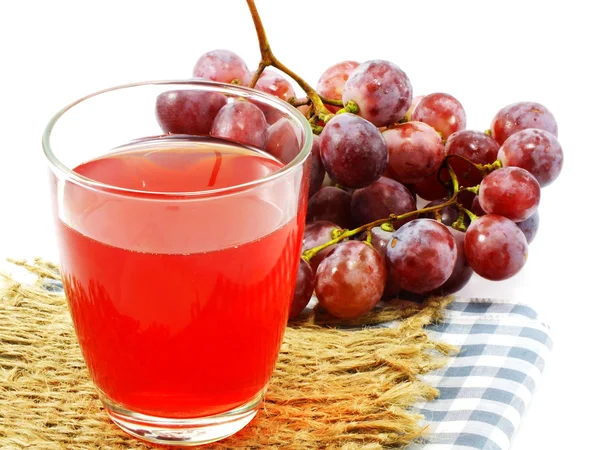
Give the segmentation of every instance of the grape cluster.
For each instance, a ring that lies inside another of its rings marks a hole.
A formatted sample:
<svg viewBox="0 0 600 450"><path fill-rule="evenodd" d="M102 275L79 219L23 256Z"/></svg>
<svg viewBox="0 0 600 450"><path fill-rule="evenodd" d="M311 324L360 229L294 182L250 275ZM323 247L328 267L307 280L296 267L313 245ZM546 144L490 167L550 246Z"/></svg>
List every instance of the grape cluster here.
<svg viewBox="0 0 600 450"><path fill-rule="evenodd" d="M447 295L461 290L475 273L488 280L504 280L520 272L526 261L529 246L538 230L541 189L559 177L563 164L563 152L559 143L556 119L544 105L532 102L517 102L504 107L493 117L489 131L468 130L465 109L455 97L441 91L415 97L408 75L394 63L385 60L343 61L326 69L320 78L311 101L299 101L288 78L269 69L256 77L236 53L217 49L200 57L193 70L194 77L249 86L255 80L254 88L296 105L307 117L315 133L311 155L309 193L303 247L289 318L299 315L314 296L330 314L343 319L355 318L370 311L380 300L401 295ZM265 150L288 164L300 150L293 126L279 115L249 101L225 99L221 94L178 91L163 94L157 101L156 115L165 132L207 134ZM314 99L323 98L320 112ZM416 209L422 201L425 208Z"/></svg>
<svg viewBox="0 0 600 450"><path fill-rule="evenodd" d="M557 138L557 123L548 109L538 103L520 102L503 107L494 118L487 132L467 129L466 113L460 102L450 94L437 92L414 97L409 79L399 67L388 61L375 60L360 63L345 61L328 68L319 79L319 94L342 101L348 112L327 106L336 114L322 129L320 153L326 172L336 186L324 185L311 195L304 239L304 260L309 259L313 277L306 276L306 266L297 283L311 283L319 304L331 314L342 319L355 318L371 310L380 300L401 295L446 295L459 291L468 283L473 273L490 280L505 280L519 272L527 259L528 245L535 237L539 223L541 188L555 181L563 167L563 153ZM294 297L292 318L307 305L313 294L306 289ZM417 203L429 201L422 210L417 210Z"/></svg>

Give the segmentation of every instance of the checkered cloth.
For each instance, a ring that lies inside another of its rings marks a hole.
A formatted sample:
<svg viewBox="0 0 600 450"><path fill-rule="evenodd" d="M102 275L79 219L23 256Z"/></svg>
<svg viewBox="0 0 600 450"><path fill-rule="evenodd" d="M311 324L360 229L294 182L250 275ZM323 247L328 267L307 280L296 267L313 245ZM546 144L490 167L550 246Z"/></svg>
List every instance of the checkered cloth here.
<svg viewBox="0 0 600 450"><path fill-rule="evenodd" d="M530 307L521 304L505 303L481 299L457 300L449 306L444 322L428 327L432 337L460 347L460 352L442 369L424 377L425 381L439 388L440 397L433 401L417 405L417 409L424 415L430 434L426 442L411 446L409 450L509 450L511 440L529 403L552 345L548 327L538 320L536 312Z"/></svg>

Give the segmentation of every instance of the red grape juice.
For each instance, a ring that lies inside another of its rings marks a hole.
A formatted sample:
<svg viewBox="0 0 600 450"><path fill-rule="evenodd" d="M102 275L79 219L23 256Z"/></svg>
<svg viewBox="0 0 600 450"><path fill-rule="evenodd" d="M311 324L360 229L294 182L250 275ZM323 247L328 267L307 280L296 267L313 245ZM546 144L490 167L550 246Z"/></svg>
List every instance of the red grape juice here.
<svg viewBox="0 0 600 450"><path fill-rule="evenodd" d="M71 182L57 187L60 243L63 255L61 263L66 292L83 355L96 386L114 403L135 412L160 417L185 418L206 416L228 411L253 399L266 385L276 362L294 287L303 229L303 214L299 214L299 180L282 180L216 197L208 194L205 199L188 193L237 186L269 175L284 166L272 157L250 149L212 140L187 141L166 139L140 143L77 166L74 172L96 181L135 191L124 194L101 186L94 190Z"/></svg>

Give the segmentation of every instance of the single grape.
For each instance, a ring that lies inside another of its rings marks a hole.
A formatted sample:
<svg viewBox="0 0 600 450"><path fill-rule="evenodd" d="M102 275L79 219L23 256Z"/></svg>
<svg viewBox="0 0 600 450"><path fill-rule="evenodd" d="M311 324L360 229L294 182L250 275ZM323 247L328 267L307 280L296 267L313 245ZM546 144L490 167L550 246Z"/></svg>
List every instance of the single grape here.
<svg viewBox="0 0 600 450"><path fill-rule="evenodd" d="M489 214L496 214L504 216L516 222L519 222L528 218L536 211L540 201L541 190L539 184L533 176L525 170L518 167L505 167L496 170L487 175L483 180L480 186L478 195L481 208Z"/></svg>
<svg viewBox="0 0 600 450"><path fill-rule="evenodd" d="M442 134L443 139L448 139L450 135L458 131L466 129L466 114L462 105L457 99L450 95L445 93L433 93L423 97L415 107L412 114L412 120L426 123Z"/></svg>
<svg viewBox="0 0 600 450"><path fill-rule="evenodd" d="M237 79L242 85L247 86L251 80L251 74L242 58L233 52L228 50L217 49L208 52L202 55L195 64L193 71L193 76L197 78L206 79L218 82L229 83Z"/></svg>
<svg viewBox="0 0 600 450"><path fill-rule="evenodd" d="M308 262L302 258L300 258L297 275L294 295L290 309L288 318L291 319L299 315L303 311L310 301L314 290L314 274Z"/></svg>
<svg viewBox="0 0 600 450"><path fill-rule="evenodd" d="M429 292L441 286L451 275L457 259L457 250L455 241L449 229L444 225L432 219L416 219L404 225L396 231L388 244L386 258L389 274L402 289L415 293L424 293Z"/></svg>
<svg viewBox="0 0 600 450"><path fill-rule="evenodd" d="M479 216L485 215L486 213L482 208L479 200L479 196L475 196L472 201L470 211L476 215Z"/></svg>
<svg viewBox="0 0 600 450"><path fill-rule="evenodd" d="M259 78L254 88L258 90L275 96L285 101L289 100L295 96L293 84L282 74L276 71L265 69ZM255 75L252 72L251 78Z"/></svg>
<svg viewBox="0 0 600 450"><path fill-rule="evenodd" d="M491 126L492 137L501 145L512 135L520 131L527 129L541 129L546 131L555 136L558 136L558 130L556 120L550 111L544 106L538 103L532 102L518 102L509 105L501 109L495 116L492 121Z"/></svg>
<svg viewBox="0 0 600 450"><path fill-rule="evenodd" d="M220 110L215 119L210 134L212 136L217 137L261 149L265 148L268 132L268 125L262 111L256 105L244 100L238 100L227 104Z"/></svg>
<svg viewBox="0 0 600 450"><path fill-rule="evenodd" d="M418 196L425 200L434 200L445 197L449 194L449 188L440 182L438 178L438 172L436 172L419 182L413 185L414 190ZM448 170L442 167L440 177L445 182L450 182L450 176Z"/></svg>
<svg viewBox="0 0 600 450"><path fill-rule="evenodd" d="M510 136L504 143L500 149L498 155L498 159L502 162L503 166L513 166L520 167L530 172L537 180L542 188L547 186L553 182L559 176L563 166L563 151L561 146L555 136L547 131L535 129L526 129Z"/></svg>
<svg viewBox="0 0 600 450"><path fill-rule="evenodd" d="M517 225L525 235L528 244L530 244L534 239L537 233L539 226L539 213L537 209L530 217L523 221L517 223Z"/></svg>
<svg viewBox="0 0 600 450"><path fill-rule="evenodd" d="M465 254L468 262L475 272L484 278L495 281L505 280L513 276L521 270L527 260L527 241L525 236L516 224L506 217L494 214L486 214L471 223L465 235Z"/></svg>
<svg viewBox="0 0 600 450"><path fill-rule="evenodd" d="M382 296L386 281L386 268L384 260L376 250L360 241L348 241L340 244L322 261L316 272L315 293L320 304L331 314L342 319L349 319L359 317L373 309Z"/></svg>
<svg viewBox="0 0 600 450"><path fill-rule="evenodd" d="M383 173L388 163L388 152L386 143L378 129L368 121L354 114L347 113L333 117L325 126L321 134L321 158L326 170L334 181L344 186L352 188L358 188L366 186L378 179Z"/></svg>
<svg viewBox="0 0 600 450"><path fill-rule="evenodd" d="M351 212L351 194L339 188L331 186L326 186L321 188L309 199L307 209L306 222L308 223L320 220L326 220L335 223L344 228L351 228L353 225L353 220Z"/></svg>
<svg viewBox="0 0 600 450"><path fill-rule="evenodd" d="M350 75L359 64L357 61L343 61L327 68L318 81L316 91L323 97L334 100L342 100L342 91ZM333 114L341 108L331 105L325 105Z"/></svg>
<svg viewBox="0 0 600 450"><path fill-rule="evenodd" d="M380 227L373 227L371 230L371 244L384 259L386 255L387 245L390 239L392 238L393 232L384 230ZM367 236L367 233L364 233L361 240L365 240Z"/></svg>
<svg viewBox="0 0 600 450"><path fill-rule="evenodd" d="M473 270L470 266L466 258L464 247L465 233L451 228L449 229L455 240L457 248L457 257L455 265L451 275L445 283L437 289L430 293L433 295L448 295L460 291L469 281L473 274Z"/></svg>
<svg viewBox="0 0 600 450"><path fill-rule="evenodd" d="M417 105L424 96L420 95L421 96L417 96L413 97L411 104L408 110L405 114L404 117L404 121L408 122L413 120L412 119L412 114L416 105Z"/></svg>
<svg viewBox="0 0 600 450"><path fill-rule="evenodd" d="M410 107L412 100L412 86L405 72L396 65L388 61L380 60L372 60L363 63L356 67L345 84L342 95L343 102L345 106L351 101L355 102L359 109L358 114L378 127L392 124L402 119Z"/></svg>
<svg viewBox="0 0 600 450"><path fill-rule="evenodd" d="M210 131L216 116L222 107L226 104L227 100L225 96L221 93L192 90L177 90L164 92L157 97L156 108L156 116L159 124L164 132L174 134L203 135L208 135Z"/></svg>
<svg viewBox="0 0 600 450"><path fill-rule="evenodd" d="M321 160L320 151L320 136L316 135L313 135L313 142L311 152L310 174L309 191L309 197L312 197L319 189L323 183L325 176L325 169Z"/></svg>
<svg viewBox="0 0 600 450"><path fill-rule="evenodd" d="M426 218L431 219L438 220L438 216L440 220L444 225L450 226L458 219L459 215L459 211L456 205L455 204L444 207L440 210L430 212L420 213L418 218ZM426 204L424 208L428 208L434 206L440 205L448 200L447 198L441 198L432 201Z"/></svg>
<svg viewBox="0 0 600 450"><path fill-rule="evenodd" d="M430 126L424 123L416 122L407 122L393 127L382 133L389 150L388 172L392 178L404 184L412 184L421 182L438 171L444 159L444 145L438 133Z"/></svg>
<svg viewBox="0 0 600 450"><path fill-rule="evenodd" d="M334 238L333 231L342 231L342 228L331 222L323 220L319 220L306 225L304 233L302 251L310 250L328 242ZM311 258L309 263L313 270L315 272L320 262L335 248L336 244L334 244L318 252L315 256Z"/></svg>
<svg viewBox="0 0 600 450"><path fill-rule="evenodd" d="M496 141L486 134L482 132L469 130L463 130L453 133L447 140L445 149L447 155L457 155L466 158L472 162L478 164L490 164L496 161L500 146ZM474 167L466 161L456 158L450 157L447 161L456 174L460 186L467 187L474 186L480 183L483 177L478 169Z"/></svg>
<svg viewBox="0 0 600 450"><path fill-rule="evenodd" d="M300 152L300 146L294 125L286 118L282 118L267 129L267 138L265 148L266 151L285 164L287 164L293 160Z"/></svg>
<svg viewBox="0 0 600 450"><path fill-rule="evenodd" d="M407 188L397 181L382 176L370 185L355 191L352 196L351 208L353 217L357 225L363 225L381 219L388 217L392 214L400 215L412 211L416 210L416 203L413 196ZM417 216L401 220L394 221L393 226L397 228Z"/></svg>

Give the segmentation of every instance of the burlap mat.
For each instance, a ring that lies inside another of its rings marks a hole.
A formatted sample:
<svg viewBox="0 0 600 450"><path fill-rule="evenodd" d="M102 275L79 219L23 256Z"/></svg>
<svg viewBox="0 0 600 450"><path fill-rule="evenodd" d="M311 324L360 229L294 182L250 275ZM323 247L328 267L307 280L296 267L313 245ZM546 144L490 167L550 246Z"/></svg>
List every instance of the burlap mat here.
<svg viewBox="0 0 600 450"><path fill-rule="evenodd" d="M314 449L362 449L399 448L422 437L428 431L420 422L422 417L410 411L410 406L419 401L434 399L438 391L418 380L420 375L444 365L445 356L454 350L448 345L430 340L423 327L438 318L449 299L434 299L421 306L399 301L369 315L354 325L379 323L404 318L395 328L375 327L352 330L330 327L335 321L322 312L313 313L288 327L278 363L263 405L257 417L240 433L219 443L206 446L212 449L253 449L257 448ZM17 263L37 275L37 281L31 284L19 283L6 274L0 294L0 449L147 449L151 447L128 436L111 423L103 409L88 375L77 344L63 292L51 292L43 285L50 279L59 280L58 273L54 265L38 260L33 264Z"/></svg>

